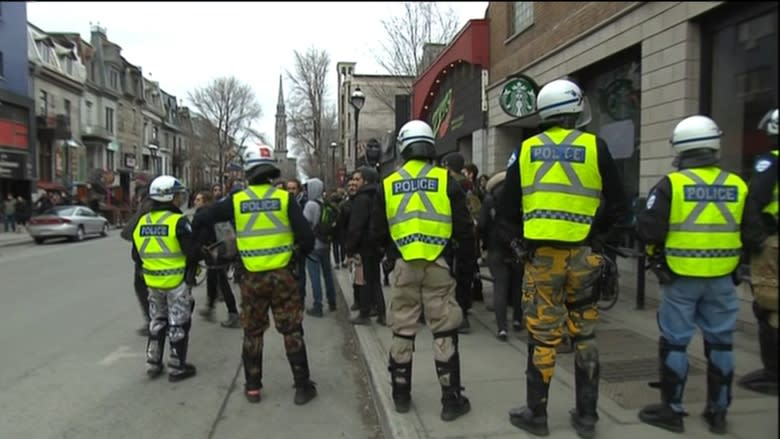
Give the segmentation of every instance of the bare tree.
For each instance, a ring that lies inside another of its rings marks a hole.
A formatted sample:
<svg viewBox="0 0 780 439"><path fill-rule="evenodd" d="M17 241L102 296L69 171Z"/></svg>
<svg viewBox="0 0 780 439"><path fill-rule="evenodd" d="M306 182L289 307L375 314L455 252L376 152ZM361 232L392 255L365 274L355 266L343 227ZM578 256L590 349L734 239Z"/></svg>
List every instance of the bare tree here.
<svg viewBox="0 0 780 439"><path fill-rule="evenodd" d="M252 88L235 77L231 76L213 79L207 86L197 89L189 94L189 98L196 110L216 128L216 146L217 150L220 181L223 185L222 176L225 169L225 154L233 157L236 153L237 139L243 139L239 146L251 136L251 125L262 116L261 107Z"/></svg>
<svg viewBox="0 0 780 439"><path fill-rule="evenodd" d="M381 49L374 53L375 60L389 75L398 76L398 85L377 86L377 98L384 104L394 109L394 97L399 88L411 94L413 81L426 67L423 63L423 47L429 43L448 45L459 29L459 19L456 12L450 6L443 6L438 2L426 1L428 2L403 2L403 12L380 21L385 32L384 39L380 44Z"/></svg>

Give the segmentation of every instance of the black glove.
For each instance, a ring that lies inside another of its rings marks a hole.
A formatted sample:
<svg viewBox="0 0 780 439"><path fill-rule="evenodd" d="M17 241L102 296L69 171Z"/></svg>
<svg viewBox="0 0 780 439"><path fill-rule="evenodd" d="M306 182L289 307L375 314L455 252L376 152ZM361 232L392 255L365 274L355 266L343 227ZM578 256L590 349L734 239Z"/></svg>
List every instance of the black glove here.
<svg viewBox="0 0 780 439"><path fill-rule="evenodd" d="M395 267L396 262L396 258L392 258L386 257L382 262L382 268L384 272L385 273L389 273L393 271Z"/></svg>

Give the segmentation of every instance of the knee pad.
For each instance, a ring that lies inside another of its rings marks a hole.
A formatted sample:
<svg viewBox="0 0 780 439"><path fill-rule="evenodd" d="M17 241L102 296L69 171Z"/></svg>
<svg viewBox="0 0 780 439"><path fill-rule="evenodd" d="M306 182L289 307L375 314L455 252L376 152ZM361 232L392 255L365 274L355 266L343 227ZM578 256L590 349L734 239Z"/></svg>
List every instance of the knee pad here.
<svg viewBox="0 0 780 439"><path fill-rule="evenodd" d="M390 352L390 356L392 360L398 363L403 364L411 362L412 356L414 349L415 335L405 335L394 332Z"/></svg>
<svg viewBox="0 0 780 439"><path fill-rule="evenodd" d="M447 362L454 355L458 353L458 333L457 329L451 329L453 330L441 331L433 334L434 359L437 361Z"/></svg>

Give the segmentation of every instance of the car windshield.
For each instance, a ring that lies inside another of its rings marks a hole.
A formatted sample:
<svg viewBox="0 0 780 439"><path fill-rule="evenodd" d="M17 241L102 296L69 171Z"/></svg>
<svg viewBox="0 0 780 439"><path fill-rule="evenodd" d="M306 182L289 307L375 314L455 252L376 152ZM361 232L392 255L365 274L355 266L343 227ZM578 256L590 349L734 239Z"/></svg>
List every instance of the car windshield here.
<svg viewBox="0 0 780 439"><path fill-rule="evenodd" d="M75 213L76 207L72 206L60 206L49 209L42 214L47 215L68 216L72 216Z"/></svg>

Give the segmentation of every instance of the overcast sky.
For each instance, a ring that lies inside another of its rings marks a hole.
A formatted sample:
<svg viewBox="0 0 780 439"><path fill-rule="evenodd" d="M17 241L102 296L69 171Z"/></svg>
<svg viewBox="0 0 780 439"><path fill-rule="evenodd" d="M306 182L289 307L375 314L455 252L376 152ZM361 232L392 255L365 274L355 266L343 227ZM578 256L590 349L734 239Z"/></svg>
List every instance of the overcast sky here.
<svg viewBox="0 0 780 439"><path fill-rule="evenodd" d="M206 85L213 77L233 75L253 86L264 114L256 127L273 142L274 122L280 73L293 68L293 50L302 51L311 46L327 50L331 57L329 101L334 103L336 83L335 64L340 61L355 61L357 74L383 73L376 63L373 53L377 51L384 36L380 20L401 11L402 5L396 2L289 2L211 3L189 2L185 3L147 2L128 3L28 2L28 21L47 32L79 32L88 42L90 38L90 21L106 27L108 38L123 48L122 54L129 62L142 67L145 76L158 81L165 91L187 101L187 93L196 87ZM440 2L452 6L459 16L463 26L469 19L483 18L488 2Z"/></svg>

